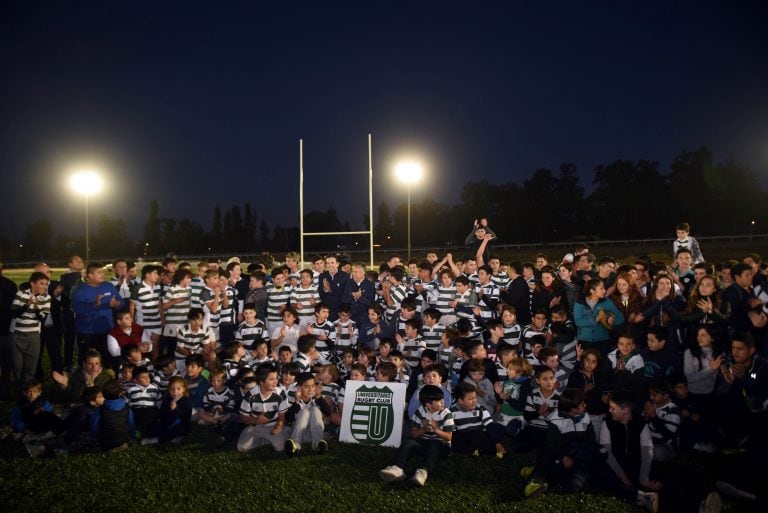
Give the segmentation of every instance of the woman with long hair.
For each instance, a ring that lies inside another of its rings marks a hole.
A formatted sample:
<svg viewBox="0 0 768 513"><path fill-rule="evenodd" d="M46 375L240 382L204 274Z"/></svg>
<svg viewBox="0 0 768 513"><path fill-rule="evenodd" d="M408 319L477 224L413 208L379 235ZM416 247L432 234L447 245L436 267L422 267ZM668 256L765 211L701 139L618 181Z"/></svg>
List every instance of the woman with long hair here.
<svg viewBox="0 0 768 513"><path fill-rule="evenodd" d="M617 307L621 311L625 318L625 323L618 326L614 326L613 333L615 338L622 334L630 334L637 340L643 340L640 336L642 323L643 301L642 295L637 288L635 284L635 280L631 273L625 272L617 276L614 289L609 298Z"/></svg>
<svg viewBox="0 0 768 513"><path fill-rule="evenodd" d="M562 308L568 309L566 293L555 269L550 266L544 266L541 271L540 281L533 290L532 303L532 311L539 309L543 309L549 318L553 309Z"/></svg>
<svg viewBox="0 0 768 513"><path fill-rule="evenodd" d="M577 339L585 347L596 347L603 356L607 355L610 343L610 331L614 325L621 325L625 321L624 316L612 301L605 297L606 291L603 280L596 278L592 278L584 284L584 298L578 301L574 307L574 322L577 327Z"/></svg>
<svg viewBox="0 0 768 513"><path fill-rule="evenodd" d="M686 306L685 298L676 294L672 279L665 273L657 273L654 278L653 285L643 307L642 318L646 323L646 328L661 327L666 327L669 333L669 337L666 345L678 353L683 350L681 332L683 325L682 314Z"/></svg>

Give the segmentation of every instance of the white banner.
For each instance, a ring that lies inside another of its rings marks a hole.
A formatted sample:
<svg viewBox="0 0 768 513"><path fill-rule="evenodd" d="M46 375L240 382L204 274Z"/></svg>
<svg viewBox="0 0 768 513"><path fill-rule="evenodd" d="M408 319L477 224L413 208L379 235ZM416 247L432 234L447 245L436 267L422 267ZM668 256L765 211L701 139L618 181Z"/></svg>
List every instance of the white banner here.
<svg viewBox="0 0 768 513"><path fill-rule="evenodd" d="M350 443L357 443L365 445L399 447L404 418L406 385L402 383L379 383L367 381L359 381L347 380L345 390L343 412L340 434L340 441Z"/></svg>

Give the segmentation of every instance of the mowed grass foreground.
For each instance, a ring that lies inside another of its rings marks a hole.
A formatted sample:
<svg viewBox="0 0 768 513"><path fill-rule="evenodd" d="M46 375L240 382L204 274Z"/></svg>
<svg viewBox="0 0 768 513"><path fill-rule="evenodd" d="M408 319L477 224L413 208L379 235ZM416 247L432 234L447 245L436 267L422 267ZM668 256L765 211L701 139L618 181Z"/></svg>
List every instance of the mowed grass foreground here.
<svg viewBox="0 0 768 513"><path fill-rule="evenodd" d="M429 479L425 488L417 488L408 481L388 485L379 480L377 471L388 464L395 450L331 442L330 451L323 455L308 454L289 459L267 447L248 454L240 454L231 447L212 449L210 431L196 426L190 438L181 446L137 446L120 453L77 454L30 459L20 444L7 440L0 444L4 461L0 475L0 503L3 511L115 511L169 512L280 511L364 512L373 511L402 512L502 512L551 513L575 511L606 512L643 511L633 505L591 489L576 495L548 493L527 501L522 496L523 479L519 475L520 467L533 463L533 454L516 455L502 462L490 457L450 456ZM713 486L714 456L690 455L665 471L675 476L676 483L668 482L675 494L696 499ZM662 511L681 511L677 506L662 503Z"/></svg>

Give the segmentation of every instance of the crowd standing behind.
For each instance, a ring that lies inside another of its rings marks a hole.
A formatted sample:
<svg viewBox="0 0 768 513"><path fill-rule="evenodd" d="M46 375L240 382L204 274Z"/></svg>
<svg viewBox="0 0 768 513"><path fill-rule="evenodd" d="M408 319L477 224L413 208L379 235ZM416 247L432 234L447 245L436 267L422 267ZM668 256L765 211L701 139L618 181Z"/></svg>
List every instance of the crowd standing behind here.
<svg viewBox="0 0 768 513"><path fill-rule="evenodd" d="M507 453L537 451L536 465L524 470L526 498L552 488L575 493L589 483L656 511L660 492L674 488L658 480L655 464L673 459L681 451L737 451L746 464L765 459L768 418L768 368L763 358L768 348L768 274L760 256L748 253L741 261L710 265L685 222L677 227L671 262L660 263L644 258L625 263L593 255L585 244L554 263L540 253L532 263L504 262L491 250L495 236L485 219L479 219L465 242L470 251L460 259L452 254L402 262L393 255L376 272L333 255L314 258L311 268L299 269L299 255L288 253L285 264L269 269L253 263L244 275L239 260L181 263L170 257L140 269L125 260L113 261L114 279L105 282L103 266L73 256L59 282L51 280L47 265L37 264L27 283L18 286L0 275L0 339L2 343L1 398L9 400L15 387L22 397L13 406L11 428L32 455L127 448L130 444L181 443L195 422L212 429L216 446L230 445L244 452L266 444L293 457L308 449L322 454L340 427L346 380L407 383L407 426L401 447L379 477L386 481L405 479L410 460L416 461L411 481L422 487L451 451L507 458ZM68 410L60 416L42 395L42 351L48 351L53 379ZM721 492L757 499L756 477L737 471L718 483ZM716 510L718 496L710 495L701 505Z"/></svg>

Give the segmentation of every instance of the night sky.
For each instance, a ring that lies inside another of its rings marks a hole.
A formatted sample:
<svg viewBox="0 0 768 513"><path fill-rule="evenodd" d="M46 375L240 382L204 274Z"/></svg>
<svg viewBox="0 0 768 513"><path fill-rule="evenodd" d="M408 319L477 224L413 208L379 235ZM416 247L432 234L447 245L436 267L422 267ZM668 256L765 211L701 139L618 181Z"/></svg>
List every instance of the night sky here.
<svg viewBox="0 0 768 513"><path fill-rule="evenodd" d="M594 166L621 158L659 160L664 170L680 151L708 145L717 160L734 158L755 168L768 181L768 10L767 2L350 2L100 1L24 1L0 3L0 162L2 177L0 236L20 237L26 224L42 216L55 221L56 230L78 236L82 228L82 202L65 187L66 170L85 164L101 167L109 185L92 203L92 215L125 216L133 237L139 237L151 198L158 198L162 216L196 218L209 228L214 207L251 202L259 216L284 225L298 225L298 139L305 139L306 209L324 210L332 204L358 230L367 211L367 133L374 135L375 202L404 200L404 188L391 180L393 162L410 155L424 161L431 180L415 190L415 201L427 193L436 201L456 203L461 186L469 180L522 181L538 167L557 168L561 162L576 162L588 189Z"/></svg>

